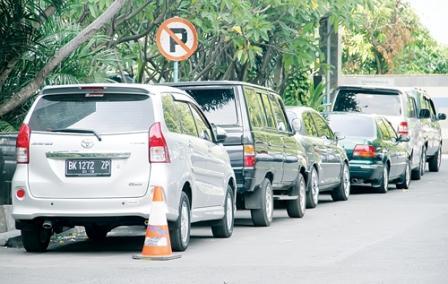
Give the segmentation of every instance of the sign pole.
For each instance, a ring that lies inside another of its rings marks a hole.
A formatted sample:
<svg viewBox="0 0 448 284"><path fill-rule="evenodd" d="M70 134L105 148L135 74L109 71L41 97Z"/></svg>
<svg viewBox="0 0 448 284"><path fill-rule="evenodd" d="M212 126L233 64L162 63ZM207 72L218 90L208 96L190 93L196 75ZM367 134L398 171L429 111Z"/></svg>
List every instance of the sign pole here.
<svg viewBox="0 0 448 284"><path fill-rule="evenodd" d="M157 46L161 54L167 59L173 62L173 82L179 82L179 61L183 61L189 58L196 50L198 46L198 34L193 24L186 20L178 17L173 17L163 22L159 27L156 34L156 40Z"/></svg>
<svg viewBox="0 0 448 284"><path fill-rule="evenodd" d="M173 80L175 83L179 81L179 74L178 65L178 61L174 61L174 69Z"/></svg>

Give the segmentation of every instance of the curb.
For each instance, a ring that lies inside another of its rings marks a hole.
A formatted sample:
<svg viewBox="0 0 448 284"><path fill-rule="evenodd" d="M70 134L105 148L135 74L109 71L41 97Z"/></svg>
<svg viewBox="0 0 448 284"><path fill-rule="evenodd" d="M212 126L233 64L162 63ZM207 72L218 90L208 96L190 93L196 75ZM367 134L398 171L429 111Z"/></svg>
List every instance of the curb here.
<svg viewBox="0 0 448 284"><path fill-rule="evenodd" d="M14 231L9 231L4 233L0 233L0 246L15 247L20 247L22 246L21 239L21 235L19 230L12 230Z"/></svg>

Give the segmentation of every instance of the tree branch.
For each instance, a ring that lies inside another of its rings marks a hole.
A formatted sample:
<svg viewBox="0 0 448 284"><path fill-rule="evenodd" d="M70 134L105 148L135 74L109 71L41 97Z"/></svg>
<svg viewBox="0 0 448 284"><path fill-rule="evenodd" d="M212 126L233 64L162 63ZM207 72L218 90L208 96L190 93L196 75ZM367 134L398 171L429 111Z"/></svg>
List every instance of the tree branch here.
<svg viewBox="0 0 448 284"><path fill-rule="evenodd" d="M34 94L43 83L45 78L66 58L82 44L92 38L94 34L118 12L128 0L115 0L104 13L95 20L84 29L74 38L57 51L56 53L39 72L34 79L17 93L13 94L13 96L0 106L0 117L2 117L6 114L22 104Z"/></svg>

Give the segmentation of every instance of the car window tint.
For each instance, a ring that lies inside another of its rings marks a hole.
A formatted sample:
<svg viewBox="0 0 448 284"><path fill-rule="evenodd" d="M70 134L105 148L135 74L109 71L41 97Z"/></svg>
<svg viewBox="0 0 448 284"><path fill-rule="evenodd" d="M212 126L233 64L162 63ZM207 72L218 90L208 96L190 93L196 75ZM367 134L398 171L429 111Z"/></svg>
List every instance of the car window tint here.
<svg viewBox="0 0 448 284"><path fill-rule="evenodd" d="M331 139L335 136L334 135L332 131L329 127L326 121L318 114L314 112L312 112L311 115L314 121L315 125L317 129L318 135L319 137L324 136L330 139Z"/></svg>
<svg viewBox="0 0 448 284"><path fill-rule="evenodd" d="M316 130L314 123L310 114L311 113L306 112L302 114L304 126L305 131L307 136L312 136L316 137L318 136L318 132Z"/></svg>
<svg viewBox="0 0 448 284"><path fill-rule="evenodd" d="M389 132L388 128L384 120L383 119L379 119L377 122L378 129L381 135L384 140L391 140L391 136Z"/></svg>
<svg viewBox="0 0 448 284"><path fill-rule="evenodd" d="M282 132L291 132L281 105L278 99L274 96L270 95L272 108L275 116L277 130L281 131Z"/></svg>
<svg viewBox="0 0 448 284"><path fill-rule="evenodd" d="M262 96L263 107L265 111L267 126L271 128L275 128L274 114L273 113L269 99L267 94L264 93L260 95Z"/></svg>
<svg viewBox="0 0 448 284"><path fill-rule="evenodd" d="M413 118L417 117L416 112L416 105L415 100L414 98L409 96L407 99L407 116Z"/></svg>
<svg viewBox="0 0 448 284"><path fill-rule="evenodd" d="M374 121L371 117L350 115L330 115L327 117L330 126L333 131L338 132L344 136L351 137L376 137Z"/></svg>
<svg viewBox="0 0 448 284"><path fill-rule="evenodd" d="M208 121L216 125L238 125L238 120L234 90L233 88L199 89L193 89L184 90L193 97L200 106Z"/></svg>
<svg viewBox="0 0 448 284"><path fill-rule="evenodd" d="M81 94L68 94L46 95L39 99L34 109L29 123L33 131L49 131L53 129L60 129L73 128L93 130L100 134L120 133L140 131L147 131L154 122L153 108L151 99L148 95L126 94L106 94L99 96L87 96L83 93Z"/></svg>
<svg viewBox="0 0 448 284"><path fill-rule="evenodd" d="M193 136L198 136L197 130L195 124L193 116L189 107L187 103L178 101L175 101L174 103L177 110L181 119L182 133Z"/></svg>
<svg viewBox="0 0 448 284"><path fill-rule="evenodd" d="M165 123L168 129L172 132L177 133L181 133L181 126L179 117L175 107L173 98L172 96L167 94L168 95L163 95L162 100L163 113L164 115Z"/></svg>
<svg viewBox="0 0 448 284"><path fill-rule="evenodd" d="M258 128L265 127L266 123L264 111L262 106L261 97L254 90L246 88L245 91L245 95L250 122L252 127Z"/></svg>
<svg viewBox="0 0 448 284"><path fill-rule="evenodd" d="M352 90L340 90L336 98L333 109L334 111L351 112L360 112L369 114L392 115L401 115L401 106L399 96L397 93L387 93L371 92L362 90L358 91Z"/></svg>
<svg viewBox="0 0 448 284"><path fill-rule="evenodd" d="M396 139L398 136L392 125L389 121L385 120L384 121L384 122L388 131L390 139Z"/></svg>
<svg viewBox="0 0 448 284"><path fill-rule="evenodd" d="M434 120L435 119L437 118L436 111L434 105L434 104L430 98L428 101L428 103L430 107L429 110L430 108L431 116Z"/></svg>
<svg viewBox="0 0 448 284"><path fill-rule="evenodd" d="M191 105L190 106L191 110L193 114L193 115L200 138L210 141L212 141L212 134L210 129L206 122L205 122L203 118L199 113L195 106Z"/></svg>

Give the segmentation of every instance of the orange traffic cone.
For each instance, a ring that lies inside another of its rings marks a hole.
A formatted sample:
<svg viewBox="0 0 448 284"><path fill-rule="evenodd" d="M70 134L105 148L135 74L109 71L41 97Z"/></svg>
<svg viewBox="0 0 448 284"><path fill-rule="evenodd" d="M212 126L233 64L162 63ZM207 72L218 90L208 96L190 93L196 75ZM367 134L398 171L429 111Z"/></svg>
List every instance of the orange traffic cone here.
<svg viewBox="0 0 448 284"><path fill-rule="evenodd" d="M144 244L141 254L133 256L134 259L166 260L176 259L182 257L179 255L173 255L172 253L169 232L166 215L167 211L167 207L164 198L163 187L155 186L153 192L152 205L148 222Z"/></svg>

